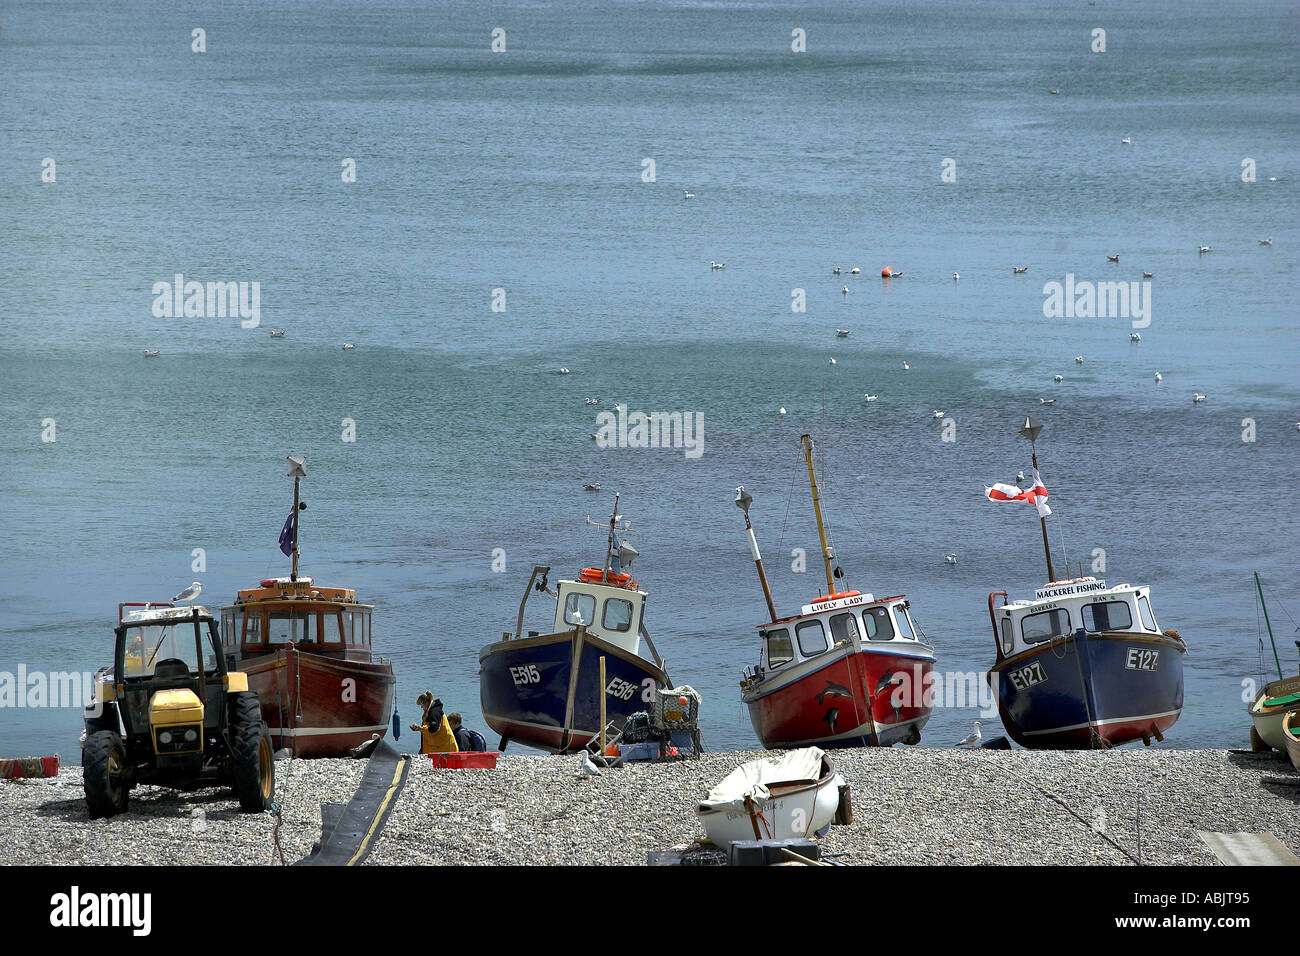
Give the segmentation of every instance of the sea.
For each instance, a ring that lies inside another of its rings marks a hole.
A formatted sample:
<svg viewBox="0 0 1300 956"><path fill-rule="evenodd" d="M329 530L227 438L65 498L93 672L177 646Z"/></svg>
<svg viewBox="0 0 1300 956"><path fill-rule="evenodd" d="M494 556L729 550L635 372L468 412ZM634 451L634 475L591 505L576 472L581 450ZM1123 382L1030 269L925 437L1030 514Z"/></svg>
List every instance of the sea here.
<svg viewBox="0 0 1300 956"><path fill-rule="evenodd" d="M1032 470L1024 416L1044 424L1036 444L1056 568L1151 586L1157 621L1186 638L1184 712L1160 747L1231 748L1248 744L1247 699L1276 669L1252 579L1259 572L1283 672L1299 671L1300 283L1300 8L1291 0L1189 2L542 2L215 0L201 4L0 1L0 675L93 671L110 659L118 602L166 600L197 579L209 608L290 567L276 543L293 498L284 458L303 454L302 570L375 605L375 649L393 659L403 728L425 688L495 742L479 711L478 652L512 628L533 565L550 565L553 581L601 561L616 491L632 532L649 629L674 681L700 691L704 744L715 751L759 748L738 690L767 612L734 497L743 484L779 614L794 614L825 587L800 435L813 435L830 533L845 587L908 597L946 675L982 675L994 658L988 592L1027 598L1048 579L1034 508L986 500L984 487ZM36 706L21 693L0 708L0 756L59 753L76 764L80 706ZM617 402L632 412L691 415L702 445L604 448L590 437ZM172 309L175 278L246 285L246 313ZM970 731L980 706L954 697L937 707L919 746L950 747ZM1052 312L1052 284L1130 299ZM534 596L525 626L545 630L554 610Z"/></svg>

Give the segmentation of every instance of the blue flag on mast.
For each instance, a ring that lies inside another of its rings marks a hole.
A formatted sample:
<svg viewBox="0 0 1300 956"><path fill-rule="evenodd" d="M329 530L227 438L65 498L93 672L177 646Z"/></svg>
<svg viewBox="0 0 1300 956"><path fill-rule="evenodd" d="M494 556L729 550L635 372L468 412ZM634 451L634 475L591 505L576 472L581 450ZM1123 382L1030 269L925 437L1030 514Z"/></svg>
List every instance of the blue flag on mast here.
<svg viewBox="0 0 1300 956"><path fill-rule="evenodd" d="M286 557L292 556L295 533L295 529L296 511L288 516L282 528L279 538L279 548Z"/></svg>

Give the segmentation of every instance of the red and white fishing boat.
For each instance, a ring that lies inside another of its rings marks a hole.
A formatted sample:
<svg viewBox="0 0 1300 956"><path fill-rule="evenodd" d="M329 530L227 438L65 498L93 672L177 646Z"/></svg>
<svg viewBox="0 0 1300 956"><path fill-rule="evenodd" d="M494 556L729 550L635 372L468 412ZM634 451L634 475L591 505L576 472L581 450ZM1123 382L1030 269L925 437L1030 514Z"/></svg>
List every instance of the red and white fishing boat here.
<svg viewBox="0 0 1300 956"><path fill-rule="evenodd" d="M759 664L741 680L742 696L755 731L765 748L883 746L918 743L934 704L929 691L935 656L927 638L910 616L910 604L904 595L878 598L872 594L835 587L835 577L843 578L842 568L833 568L833 552L827 541L812 456L813 442L809 435L802 436L822 550L827 589L796 614L782 619L777 616L748 512L752 497L739 487L735 503L745 511L747 533L771 620L758 626L761 643Z"/></svg>
<svg viewBox="0 0 1300 956"><path fill-rule="evenodd" d="M386 733L393 706L395 680L390 660L372 653L372 605L357 602L354 588L320 586L298 572L298 513L306 505L299 500L299 483L306 470L301 457L289 457L289 475L294 478L294 508L281 533L281 549L292 557L291 576L263 580L258 587L238 591L235 604L221 608L221 640L233 667L248 674L249 689L257 693L274 748L289 750L295 757L342 757L350 750Z"/></svg>

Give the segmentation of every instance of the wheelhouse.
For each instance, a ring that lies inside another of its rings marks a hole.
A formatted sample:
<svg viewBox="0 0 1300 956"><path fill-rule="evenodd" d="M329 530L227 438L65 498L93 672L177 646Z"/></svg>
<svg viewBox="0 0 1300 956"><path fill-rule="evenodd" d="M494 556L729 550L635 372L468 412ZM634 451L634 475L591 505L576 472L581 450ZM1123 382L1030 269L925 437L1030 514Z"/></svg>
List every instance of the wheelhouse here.
<svg viewBox="0 0 1300 956"><path fill-rule="evenodd" d="M639 654L641 641L646 637L643 619L646 594L630 581L625 585L600 583L581 579L574 581L561 580L559 584L554 629L555 633L569 632L580 626L604 640L633 654Z"/></svg>
<svg viewBox="0 0 1300 956"><path fill-rule="evenodd" d="M925 635L910 617L910 602L902 595L878 599L872 595L851 591L838 595L823 597L802 608L801 614L759 626L761 642L759 673L768 672L813 659L837 647L847 646L856 650L869 650L874 646L896 650L901 646L930 645Z"/></svg>
<svg viewBox="0 0 1300 956"><path fill-rule="evenodd" d="M264 655L293 646L315 653L349 660L372 661L371 628L372 605L356 603L354 588L316 587L310 577L298 577L296 581L289 578L265 579L260 587L240 590L235 604L221 609L221 635L223 647L228 655L242 659Z"/></svg>
<svg viewBox="0 0 1300 956"><path fill-rule="evenodd" d="M1034 600L1020 600L993 607L992 598L1001 592L990 595L990 611L993 618L999 657L1008 657L1075 634L1081 630L1087 633L1161 634L1151 607L1149 587L1126 584L1110 587L1092 576L1050 583L1037 591Z"/></svg>

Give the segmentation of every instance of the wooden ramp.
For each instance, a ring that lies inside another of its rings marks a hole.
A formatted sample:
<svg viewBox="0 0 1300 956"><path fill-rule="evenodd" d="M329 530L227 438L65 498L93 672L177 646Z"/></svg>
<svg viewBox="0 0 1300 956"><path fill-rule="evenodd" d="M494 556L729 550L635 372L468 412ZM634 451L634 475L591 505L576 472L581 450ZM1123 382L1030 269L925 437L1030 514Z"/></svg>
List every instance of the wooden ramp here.
<svg viewBox="0 0 1300 956"><path fill-rule="evenodd" d="M1300 859L1270 832L1258 833L1221 833L1209 831L1197 831L1200 837L1223 864L1231 866L1300 866Z"/></svg>

